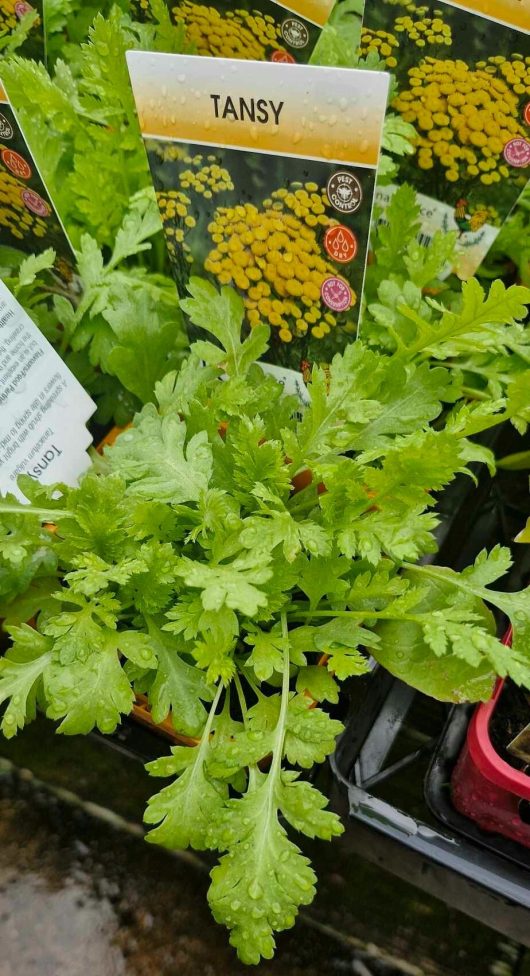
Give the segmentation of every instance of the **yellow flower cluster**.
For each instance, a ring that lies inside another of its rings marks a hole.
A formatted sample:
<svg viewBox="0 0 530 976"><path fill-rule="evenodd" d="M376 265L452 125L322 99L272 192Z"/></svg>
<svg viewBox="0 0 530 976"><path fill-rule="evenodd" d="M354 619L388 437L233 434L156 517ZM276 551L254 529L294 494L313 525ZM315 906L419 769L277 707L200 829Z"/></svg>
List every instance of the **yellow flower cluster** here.
<svg viewBox="0 0 530 976"><path fill-rule="evenodd" d="M19 22L19 18L16 12L17 0L0 0L0 31L13 31ZM37 18L36 24L40 23L40 18Z"/></svg>
<svg viewBox="0 0 530 976"><path fill-rule="evenodd" d="M159 158L164 162L171 162L183 160L192 161L192 157L189 157L186 152L180 146L170 143L161 143L153 141L149 143L149 151L154 151Z"/></svg>
<svg viewBox="0 0 530 976"><path fill-rule="evenodd" d="M177 244L183 249L189 262L192 260L189 247L185 242L186 232L196 227L196 219L191 212L192 204L191 192L212 200L214 193L233 189L233 183L229 171L217 164L215 155L207 156L206 162L201 154L192 157L180 148L172 146L157 148L157 152L165 161L178 159L187 165L188 169L182 170L179 175L180 189L159 191L157 197L166 235L168 250L171 256L175 258L178 252Z"/></svg>
<svg viewBox="0 0 530 976"><path fill-rule="evenodd" d="M436 15L442 13L436 10L434 17L425 16L428 10L427 6L416 9L414 15L401 16L396 19L394 26L395 33L403 33L421 49L429 45L445 45L450 46L452 42L452 32L450 26L444 23L441 17Z"/></svg>
<svg viewBox="0 0 530 976"><path fill-rule="evenodd" d="M309 334L316 339L323 339L337 324L337 316L331 311L321 312L321 287L326 278L337 275L335 267L324 258L317 234L318 230L337 223L325 214L324 196L312 182L289 190L279 189L263 202L262 209L250 203L218 209L208 228L214 245L205 262L205 270L214 275L220 284L233 284L243 293L248 321L251 327L264 320L275 329L280 340L286 343Z"/></svg>
<svg viewBox="0 0 530 976"><path fill-rule="evenodd" d="M411 0L385 0L385 3L391 6L399 6L410 12L415 12L417 8L415 3Z"/></svg>
<svg viewBox="0 0 530 976"><path fill-rule="evenodd" d="M496 73L502 77L513 93L519 97L530 96L530 56L524 56L513 53L510 59L500 56L490 57L487 62L479 62L477 67L483 68L490 74Z"/></svg>
<svg viewBox="0 0 530 976"><path fill-rule="evenodd" d="M390 68L396 68L398 59L394 56L399 45L398 40L391 34L383 30L374 30L367 28L363 28L361 32L360 49L361 56L365 57L369 54L374 53Z"/></svg>
<svg viewBox="0 0 530 976"><path fill-rule="evenodd" d="M6 228L16 240L22 240L30 234L40 239L46 235L48 228L45 220L27 209L23 202L22 195L25 185L13 175L6 171L0 170L0 227Z"/></svg>
<svg viewBox="0 0 530 976"><path fill-rule="evenodd" d="M180 173L179 181L182 188L186 190L189 189L202 196L206 199L211 199L214 193L222 192L226 190L233 189L233 186L229 172L215 163L204 166L199 170L195 172L190 168Z"/></svg>
<svg viewBox="0 0 530 976"><path fill-rule="evenodd" d="M227 12L224 16L215 8L195 3L190 0L184 0L172 10L176 20L184 21L188 40L194 44L199 55L256 60L266 60L268 48L279 49L280 30L272 16L263 14L259 11L249 11L242 8Z"/></svg>
<svg viewBox="0 0 530 976"><path fill-rule="evenodd" d="M470 206L469 210L470 216L470 228L472 231L480 229L486 223L494 226L498 224L500 219L498 211L494 206L481 202L479 202Z"/></svg>
<svg viewBox="0 0 530 976"><path fill-rule="evenodd" d="M503 79L495 77L484 68L472 68L461 60L441 60L426 56L419 66L411 68L408 73L410 88L401 92L393 101L393 106L405 120L415 125L419 131L418 145L418 165L427 171L439 164L443 169L446 180L453 182L478 176L485 186L497 183L511 174L504 162L503 149L507 142L516 137L526 137L520 122L518 99Z"/></svg>

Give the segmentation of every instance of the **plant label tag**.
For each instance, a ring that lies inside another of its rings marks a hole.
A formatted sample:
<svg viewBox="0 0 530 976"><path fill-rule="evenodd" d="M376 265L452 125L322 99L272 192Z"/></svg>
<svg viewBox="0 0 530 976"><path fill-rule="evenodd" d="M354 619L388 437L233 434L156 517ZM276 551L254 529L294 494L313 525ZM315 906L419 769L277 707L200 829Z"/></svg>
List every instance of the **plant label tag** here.
<svg viewBox="0 0 530 976"><path fill-rule="evenodd" d="M23 497L17 486L17 477L23 473L42 483L64 482L73 485L90 464L87 449L92 441L85 425L97 407L5 285L0 281L0 492Z"/></svg>
<svg viewBox="0 0 530 976"><path fill-rule="evenodd" d="M53 272L70 288L76 290L74 253L66 232L49 194L5 90L0 82L0 198L2 202L0 209L0 246L16 248L24 255L39 254L52 247L57 255Z"/></svg>
<svg viewBox="0 0 530 976"><path fill-rule="evenodd" d="M530 177L530 2L524 0L429 0L420 7L403 8L390 0L367 0L361 38L361 54L376 52L396 76L397 88L390 108L416 128L415 153L402 161L397 182L408 182L418 191L422 210L421 243L428 243L437 230L454 231L457 236L456 256L452 270L465 280L475 273ZM390 188L382 188L375 201L384 207Z"/></svg>
<svg viewBox="0 0 530 976"><path fill-rule="evenodd" d="M4 52L4 48L9 47L10 43L16 42L15 54L39 61L45 61L45 55L44 4L42 0L0 0L0 36L3 47L0 51L0 59Z"/></svg>
<svg viewBox="0 0 530 976"><path fill-rule="evenodd" d="M231 0L166 0L175 24L182 23L188 40L198 55L260 61L270 61L281 64L304 64L308 62L323 29L327 23L337 0L291 0L287 5L276 0L242 0L235 5ZM135 0L136 12L141 19L151 19L149 0Z"/></svg>
<svg viewBox="0 0 530 976"><path fill-rule="evenodd" d="M180 295L184 297L191 274L207 278L216 286L232 286L243 299L247 330L263 322L271 329L270 350L265 358L273 365L305 374L314 362L326 363L356 337L365 269L372 205L389 81L385 73L303 66L292 72L288 66L187 56L128 52L128 62L141 125L163 221L168 248Z"/></svg>

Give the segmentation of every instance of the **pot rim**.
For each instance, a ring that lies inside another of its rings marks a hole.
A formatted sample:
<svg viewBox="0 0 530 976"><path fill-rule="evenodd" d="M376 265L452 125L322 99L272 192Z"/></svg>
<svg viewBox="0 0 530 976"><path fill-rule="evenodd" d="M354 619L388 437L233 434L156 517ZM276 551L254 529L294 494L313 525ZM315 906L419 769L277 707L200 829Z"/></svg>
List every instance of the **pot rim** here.
<svg viewBox="0 0 530 976"><path fill-rule="evenodd" d="M505 678L498 678L492 696L488 702L482 703L476 709L470 722L467 734L467 744L472 761L487 780L496 786L515 794L522 799L530 800L530 776L510 766L496 751L491 740L489 729L491 720L505 684ZM511 646L512 638L512 628L510 627L502 639L502 643L506 646Z"/></svg>

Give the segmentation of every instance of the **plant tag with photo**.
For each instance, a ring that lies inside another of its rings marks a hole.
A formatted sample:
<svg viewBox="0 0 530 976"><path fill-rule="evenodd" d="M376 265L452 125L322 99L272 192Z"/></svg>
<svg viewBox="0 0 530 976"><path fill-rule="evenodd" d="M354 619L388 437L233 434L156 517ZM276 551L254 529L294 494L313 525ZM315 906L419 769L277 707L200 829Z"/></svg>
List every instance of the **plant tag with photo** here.
<svg viewBox="0 0 530 976"><path fill-rule="evenodd" d="M43 0L0 0L0 58L15 43L14 53L39 61L45 61L45 55L44 4Z"/></svg>
<svg viewBox="0 0 530 976"><path fill-rule="evenodd" d="M232 0L165 0L175 24L184 24L187 39L198 55L293 64L307 63L335 5L336 0L291 0L287 5L273 0L240 0L235 6ZM142 19L150 19L152 8L150 0L134 0L136 14Z"/></svg>
<svg viewBox="0 0 530 976"><path fill-rule="evenodd" d="M365 56L375 51L395 75L398 87L390 106L417 129L416 152L402 162L397 182L408 182L418 191L422 212L421 241L428 244L436 230L455 231L459 237L453 270L464 280L475 273L524 188L530 173L530 0L430 0L424 3L408 0L366 0L360 51ZM386 187L377 193L376 202L384 207L393 188Z"/></svg>
<svg viewBox="0 0 530 976"><path fill-rule="evenodd" d="M96 406L6 286L0 281L0 493L9 492L23 498L17 487L17 479L20 474L27 474L35 480L46 484L60 481L73 485L90 464L87 451L92 439L85 426Z"/></svg>
<svg viewBox="0 0 530 976"><path fill-rule="evenodd" d="M356 337L364 275L374 190L389 80L385 73L302 66L294 72L287 66L186 56L129 52L127 60L179 294L184 298L190 275L200 275L216 285L232 285L243 299L248 330L262 321L271 327L271 341L266 360L277 366L305 373L313 362L326 363Z"/></svg>
<svg viewBox="0 0 530 976"><path fill-rule="evenodd" d="M54 270L63 283L75 290L77 286L74 273L75 259L72 247L30 150L7 94L0 82L0 246L16 248L24 255L39 254L52 247L57 255Z"/></svg>

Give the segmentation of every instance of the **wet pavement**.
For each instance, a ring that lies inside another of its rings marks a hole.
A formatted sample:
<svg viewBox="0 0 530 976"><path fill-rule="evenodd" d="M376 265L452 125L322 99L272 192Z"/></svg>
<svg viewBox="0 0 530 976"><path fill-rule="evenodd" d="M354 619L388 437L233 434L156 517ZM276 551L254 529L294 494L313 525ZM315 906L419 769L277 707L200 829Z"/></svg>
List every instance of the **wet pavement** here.
<svg viewBox="0 0 530 976"><path fill-rule="evenodd" d="M96 739L56 739L48 723L41 721L14 742L0 747L7 760L0 760L0 976L153 976L241 976L252 971L239 964L228 944L225 932L213 922L206 901L208 863L192 855L173 856L145 844L139 824L141 809L152 785L140 765ZM321 886L314 904L293 930L278 937L277 959L258 968L265 976L513 976L518 949L496 934L353 855L342 842L314 847Z"/></svg>

